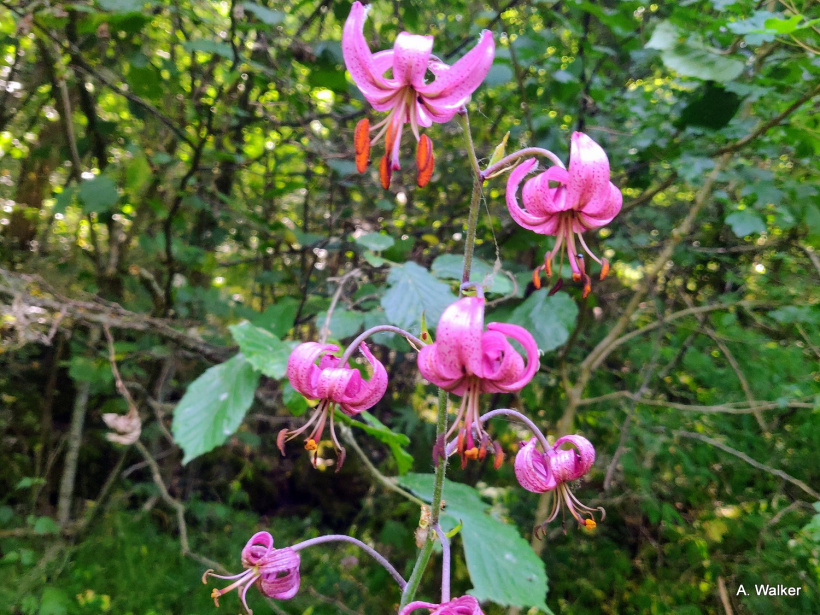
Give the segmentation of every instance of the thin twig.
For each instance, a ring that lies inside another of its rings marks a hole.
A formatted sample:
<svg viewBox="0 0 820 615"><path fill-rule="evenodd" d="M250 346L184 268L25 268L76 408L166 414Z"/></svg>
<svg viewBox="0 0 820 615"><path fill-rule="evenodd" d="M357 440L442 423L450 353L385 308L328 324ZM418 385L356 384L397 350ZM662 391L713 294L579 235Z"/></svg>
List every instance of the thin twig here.
<svg viewBox="0 0 820 615"><path fill-rule="evenodd" d="M753 467L769 474L780 478L796 486L811 496L816 500L820 500L820 492L814 490L801 480L797 479L783 471L759 462L748 455L729 446L711 437L698 433L681 430L672 430L671 433L676 436L698 440L708 444L726 452L742 460Z"/></svg>

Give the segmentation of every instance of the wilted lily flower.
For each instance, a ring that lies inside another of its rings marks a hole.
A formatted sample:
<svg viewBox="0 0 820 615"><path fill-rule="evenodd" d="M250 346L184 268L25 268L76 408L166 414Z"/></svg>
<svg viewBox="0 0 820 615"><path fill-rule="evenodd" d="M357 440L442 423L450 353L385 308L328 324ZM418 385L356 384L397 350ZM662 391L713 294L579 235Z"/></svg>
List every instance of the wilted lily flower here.
<svg viewBox="0 0 820 615"><path fill-rule="evenodd" d="M400 611L399 615L406 615L418 609L425 608L430 609L430 615L484 615L477 600L471 596L464 596L449 601L442 604L435 604L418 601L410 603Z"/></svg>
<svg viewBox="0 0 820 615"><path fill-rule="evenodd" d="M313 425L313 429L305 442L305 450L316 452L328 418L330 423L330 433L338 458L337 472L343 463L345 453L336 436L333 424L334 409L336 405L348 416L354 416L376 404L385 393L387 385L387 374L385 368L373 355L364 342L359 347L372 367L373 373L369 381L364 380L357 369L341 366L338 358L330 354L339 350L336 345L307 342L299 345L292 352L288 360L287 375L292 386L309 400L320 400L307 424L295 430L282 429L277 438L277 445L284 456L284 443L298 436Z"/></svg>
<svg viewBox="0 0 820 615"><path fill-rule="evenodd" d="M353 5L343 30L342 47L344 61L351 76L363 95L377 111L388 111L388 117L371 127L368 119L360 120L355 131L356 166L361 174L367 169L371 145L384 136L386 152L379 166L381 182L385 189L389 188L392 172L399 169L399 149L404 125L409 124L417 143L416 159L418 171L417 184L422 187L428 183L433 173L434 161L432 143L429 136L419 134L419 127L428 128L434 123L443 123L452 119L464 106L473 92L485 78L493 62L495 48L491 32L483 30L477 45L451 67L432 55L433 37L400 32L392 49L372 54L364 37L363 30L367 10L358 0ZM429 84L424 81L428 69L435 77ZM370 134L374 131L379 131L371 141ZM393 72L389 78L385 76L389 70Z"/></svg>
<svg viewBox="0 0 820 615"><path fill-rule="evenodd" d="M272 536L267 532L257 532L246 544L242 551L242 564L246 571L235 575L226 576L217 574L210 570L205 572L202 579L205 584L209 577L235 581L223 589L213 589L211 595L217 607L219 597L235 589L238 589L240 599L248 615L252 615L252 610L248 607L246 596L250 587L255 583L263 594L272 598L286 600L291 598L299 591L300 579L299 569L300 556L290 548L275 549Z"/></svg>
<svg viewBox="0 0 820 615"><path fill-rule="evenodd" d="M418 356L418 364L421 374L432 383L463 398L457 416L444 439L450 438L455 429L459 429L457 449L465 467L467 459L483 459L489 443L495 448L497 468L503 459L500 446L490 440L479 419L478 395L484 392L516 392L528 384L538 369L539 361L537 345L531 334L525 328L512 324L490 323L484 331L484 296L461 298L445 310L440 319L435 343L422 348ZM527 363L508 341L508 337L520 342L527 355ZM478 437L473 436L474 429Z"/></svg>
<svg viewBox="0 0 820 615"><path fill-rule="evenodd" d="M608 158L602 148L584 133L574 132L572 136L569 169L553 166L524 183L522 198L524 209L519 204L517 198L518 186L525 176L535 168L536 160L531 158L518 166L510 175L507 186L506 199L508 209L514 220L523 227L541 234L556 236L555 247L545 255L545 264L535 270L533 277L536 287L540 287L540 270L545 269L548 277L552 276L552 260L560 251L563 259L562 247L566 251L575 281L583 281L585 298L590 291L591 284L582 253L576 246L576 238L584 252L601 265L601 279L605 278L609 270L609 262L604 258L598 258L590 249L583 238L583 232L605 226L620 212L623 198L619 189L610 180L610 170ZM553 292L560 288L560 279Z"/></svg>
<svg viewBox="0 0 820 615"><path fill-rule="evenodd" d="M515 471L519 484L529 491L539 493L556 490L550 514L540 529L543 533L545 526L556 518L560 509L566 507L580 525L593 530L597 526L592 513L598 511L602 511L602 520L605 514L602 508L594 509L582 504L571 491L567 483L580 478L588 472L595 460L595 451L593 445L584 437L577 435L570 435L558 439L553 447L543 453L538 450L535 437L522 445L515 458ZM559 449L564 442L571 444L576 448L567 450Z"/></svg>

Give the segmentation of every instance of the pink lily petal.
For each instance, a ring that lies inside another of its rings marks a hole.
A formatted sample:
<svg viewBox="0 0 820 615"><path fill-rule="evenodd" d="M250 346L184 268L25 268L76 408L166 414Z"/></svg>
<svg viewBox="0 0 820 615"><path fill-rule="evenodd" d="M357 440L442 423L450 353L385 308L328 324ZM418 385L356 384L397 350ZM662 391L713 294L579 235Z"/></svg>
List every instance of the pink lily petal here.
<svg viewBox="0 0 820 615"><path fill-rule="evenodd" d="M473 596L463 596L438 605L430 603L418 601L410 603L399 612L399 615L407 615L413 611L423 608L430 609L430 615L484 615L479 603Z"/></svg>
<svg viewBox="0 0 820 615"><path fill-rule="evenodd" d="M384 105L387 97L393 94L396 88L383 78L384 70L379 71L364 37L363 29L367 10L360 2L354 2L349 16L345 23L342 38L342 47L343 57L347 68L357 86L367 100L373 104Z"/></svg>
<svg viewBox="0 0 820 615"><path fill-rule="evenodd" d="M537 493L543 493L556 487L557 483L550 471L550 467L545 463L544 454L537 447L537 440L533 438L528 442L523 444L516 455L514 467L517 480L526 490Z"/></svg>
<svg viewBox="0 0 820 615"><path fill-rule="evenodd" d="M578 229L572 229L578 232L592 228L598 228L607 225L615 218L622 208L623 198L621 191L610 182L609 185L610 195L608 200L602 204L596 203L597 209L593 209L591 205L579 212L578 220L583 223L584 228Z"/></svg>
<svg viewBox="0 0 820 615"><path fill-rule="evenodd" d="M592 466L596 457L594 447L589 440L579 435L568 435L557 440L553 448L554 454L550 460L552 470L557 481L561 482L575 480L586 474ZM577 450L558 450L563 443L571 443Z"/></svg>
<svg viewBox="0 0 820 615"><path fill-rule="evenodd" d="M524 328L514 324L498 323L491 323L487 325L489 331L496 331L519 342L523 346L527 356L527 366L523 373L516 374L517 380L509 383L506 379L497 385L507 392L514 392L520 390L530 382L540 367L540 361L537 345L532 335ZM511 347L511 352L515 352Z"/></svg>
<svg viewBox="0 0 820 615"><path fill-rule="evenodd" d="M372 367L373 373L369 381L363 380L357 370L352 370L359 379L351 379L351 385L356 384L355 388L348 386L338 401L345 412L349 415L356 414L373 406L383 397L386 391L388 380L387 372L382 364L370 351L366 344L362 343L360 348Z"/></svg>
<svg viewBox="0 0 820 615"><path fill-rule="evenodd" d="M275 554L264 566L260 567L261 575L259 581L260 589L264 595L272 598L284 600L293 598L300 589L300 556L290 548L276 550Z"/></svg>
<svg viewBox="0 0 820 615"><path fill-rule="evenodd" d="M611 195L609 184L610 169L608 159L603 149L588 136L584 133L574 132L571 139L570 159L568 172L569 176L567 187L567 202L572 203L579 203L578 209L582 210L592 216L606 207Z"/></svg>
<svg viewBox="0 0 820 615"><path fill-rule="evenodd" d="M307 342L299 345L292 351L289 357L287 367L287 376L292 386L308 399L318 399L319 397L316 393L316 388L322 368L314 363L322 354L336 352L340 349L336 346L331 344L319 344L315 342Z"/></svg>
<svg viewBox="0 0 820 615"><path fill-rule="evenodd" d="M441 316L436 335L437 364L438 372L443 378L455 378L466 373L478 375L483 371L483 357L482 348L484 313L484 299L477 297L464 297L449 306Z"/></svg>
<svg viewBox="0 0 820 615"><path fill-rule="evenodd" d="M433 36L426 36L414 35L403 31L397 36L394 48L393 71L393 79L402 84L411 86L417 90L424 85L424 79L433 44Z"/></svg>
<svg viewBox="0 0 820 615"><path fill-rule="evenodd" d="M545 222L544 216L537 216L532 214L527 210L522 209L518 202L517 196L518 186L526 175L534 169L537 163L537 159L529 159L516 167L511 173L508 179L506 195L506 201L509 212L515 221L522 227L538 232L541 227Z"/></svg>
<svg viewBox="0 0 820 615"><path fill-rule="evenodd" d="M479 38L479 43L446 71L439 65L436 80L416 90L434 106L451 106L464 104L471 94L482 82L492 66L495 50L494 40L490 31L484 29Z"/></svg>

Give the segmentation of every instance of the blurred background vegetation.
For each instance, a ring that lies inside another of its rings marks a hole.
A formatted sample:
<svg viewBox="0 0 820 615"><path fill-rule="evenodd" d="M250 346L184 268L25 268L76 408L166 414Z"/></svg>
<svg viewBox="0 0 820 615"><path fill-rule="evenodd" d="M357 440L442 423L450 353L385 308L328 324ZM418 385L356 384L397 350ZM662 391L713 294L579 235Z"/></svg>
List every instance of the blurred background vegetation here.
<svg viewBox="0 0 820 615"><path fill-rule="evenodd" d="M406 574L414 559L418 507L385 487L351 447L343 469L334 474L332 450L315 471L297 442L282 458L274 442L280 428L301 423L306 403L283 381L282 358L294 341L315 340L326 325L330 339L346 343L366 326L390 321L417 330L422 309L433 326L458 277L471 178L458 123L431 127L437 169L428 187L417 189L410 148L389 192L381 189L374 169L358 176L353 161L353 127L371 111L344 72L339 40L351 3L345 0L270 1L107 0L0 2L0 611L19 614L215 612L200 576L215 561L236 572L241 546L259 528L272 532L278 547L327 532L350 533L377 546ZM505 210L505 178L488 181L479 226L477 280L492 275L487 318L529 327L544 352L536 379L519 395L483 400L490 407L519 407L553 436L579 431L595 443L599 460L576 494L608 512L595 533L558 525L533 547L546 564L549 606L555 613L820 613L820 385L820 165L820 26L812 0L689 0L681 2L549 0L375 2L364 30L373 50L389 48L400 30L435 35L435 53L452 63L488 28L498 44L495 64L469 106L476 148L485 160L508 131L508 152L525 145L547 146L566 159L570 132L582 129L604 147L626 201L618 219L588 239L613 262L613 273L585 300L571 283L553 297L533 290L530 273L553 241L516 227ZM388 396L370 411L386 426L355 431L362 452L384 476L430 471L435 391L415 375L415 355L404 342L381 335L374 348L392 376ZM302 591L291 601L266 604L256 591L248 595L257 613L393 613L399 596L361 553L339 546L303 552ZM490 464L450 468L449 478L477 488L495 517L513 523L528 540L547 502L517 486L510 462L496 472ZM232 427L204 437L211 451L186 463L169 430L174 414L205 406ZM136 445L112 444L101 415L130 409L112 368L112 357L143 424ZM216 368L178 408L190 383L244 347L265 329L270 361ZM454 581L456 596L481 583L470 576L456 538ZM515 425L493 422L492 430L510 455L524 434ZM752 586L766 583L803 588L799 597L757 597ZM429 570L421 593L434 599L440 571ZM487 615L528 611L486 604ZM239 610L235 596L226 596L221 609ZM499 546L489 539L481 548L492 556Z"/></svg>

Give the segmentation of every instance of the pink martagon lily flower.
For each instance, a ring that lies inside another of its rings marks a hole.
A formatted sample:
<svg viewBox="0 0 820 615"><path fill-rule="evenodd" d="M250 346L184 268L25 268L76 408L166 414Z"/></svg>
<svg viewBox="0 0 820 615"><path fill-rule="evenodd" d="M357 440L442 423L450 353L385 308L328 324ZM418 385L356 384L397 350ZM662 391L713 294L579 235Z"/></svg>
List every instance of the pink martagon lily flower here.
<svg viewBox="0 0 820 615"><path fill-rule="evenodd" d="M361 174L367 169L371 145L385 135L385 153L379 168L383 188L389 188L392 172L400 168L399 157L400 142L404 125L409 124L417 143L416 161L418 170L417 183L421 188L428 183L433 173L434 161L432 142L427 135L420 135L419 128L428 128L434 123L444 123L450 120L460 111L486 76L493 62L495 47L491 32L483 31L476 46L451 67L432 55L433 37L400 32L392 49L372 54L364 37L363 30L367 9L356 0L345 24L342 39L343 58L352 78L363 95L377 111L389 111L388 116L371 128L368 119L360 120L355 131L356 166ZM424 81L428 69L435 77L429 84ZM371 142L370 135L371 131L378 131ZM392 77L385 77L387 71L392 69Z"/></svg>
<svg viewBox="0 0 820 615"><path fill-rule="evenodd" d="M536 342L527 330L517 325L491 322L484 331L484 297L476 296L459 299L445 310L440 319L435 342L421 349L417 360L420 373L432 383L463 398L456 418L446 435L446 441L458 427L458 450L464 467L467 459L483 459L489 442L494 447L496 455L495 462L497 468L503 459L500 446L490 440L479 419L478 395L485 392L516 392L530 382L539 367L539 357ZM527 363L510 343L508 337L518 341L523 347L527 356ZM478 447L473 434L473 428L477 433Z"/></svg>
<svg viewBox="0 0 820 615"><path fill-rule="evenodd" d="M556 495L553 499L552 509L547 519L536 531L544 531L545 526L556 518L560 509L566 507L579 524L589 529L594 529L597 525L591 513L601 511L605 515L602 508L594 509L582 504L571 491L567 483L579 479L587 473L595 461L595 450L590 441L580 435L570 435L558 439L553 447L544 453L538 451L536 438L522 444L515 460L515 471L519 484L529 491L539 493L556 490ZM571 444L575 449L564 450L560 448L565 443Z"/></svg>
<svg viewBox="0 0 820 615"><path fill-rule="evenodd" d="M430 615L484 615L477 600L471 596L464 596L449 601L442 604L436 604L419 601L413 602L409 604L400 611L399 615L406 615L418 609L425 608L430 609Z"/></svg>
<svg viewBox="0 0 820 615"><path fill-rule="evenodd" d="M242 564L245 569L242 573L234 575L219 575L210 570L205 572L202 579L205 584L210 577L234 581L229 586L222 589L214 588L211 595L217 607L219 597L235 589L239 592L240 599L248 615L252 615L252 611L248 606L246 599L247 591L255 583L263 594L272 598L284 600L290 599L298 592L300 584L300 556L290 548L275 549L272 536L267 532L258 532L247 543L242 551Z"/></svg>
<svg viewBox="0 0 820 615"><path fill-rule="evenodd" d="M357 369L339 365L339 359L331 354L340 350L336 345L307 342L299 345L292 352L288 360L287 375L292 386L309 400L320 400L311 417L302 427L294 430L282 429L277 438L277 445L284 456L284 443L298 436L310 427L315 426L305 442L305 449L314 452L314 465L318 451L318 444L322 436L325 424L329 417L331 437L339 459L337 470L343 465L345 453L335 433L333 421L334 409L336 405L348 416L354 416L376 404L385 393L388 379L385 368L363 342L359 347L374 371L369 381L365 380Z"/></svg>
<svg viewBox="0 0 820 615"><path fill-rule="evenodd" d="M590 293L591 283L584 262L583 254L576 247L576 237L585 253L602 266L600 279L605 278L609 270L609 262L604 258L598 258L589 248L581 235L585 231L602 227L611 222L621 209L623 200L620 190L611 182L609 161L603 149L584 133L574 132L571 139L569 169L553 166L524 183L522 198L524 209L519 205L517 197L518 186L525 176L535 168L536 160L531 158L518 166L510 175L507 186L506 199L508 209L514 220L523 227L541 234L557 236L555 247L545 255L545 263L534 271L533 278L536 287L540 289L540 270L545 269L548 277L552 276L552 259L565 247L574 280L584 283L584 298ZM552 292L560 288L560 280Z"/></svg>

